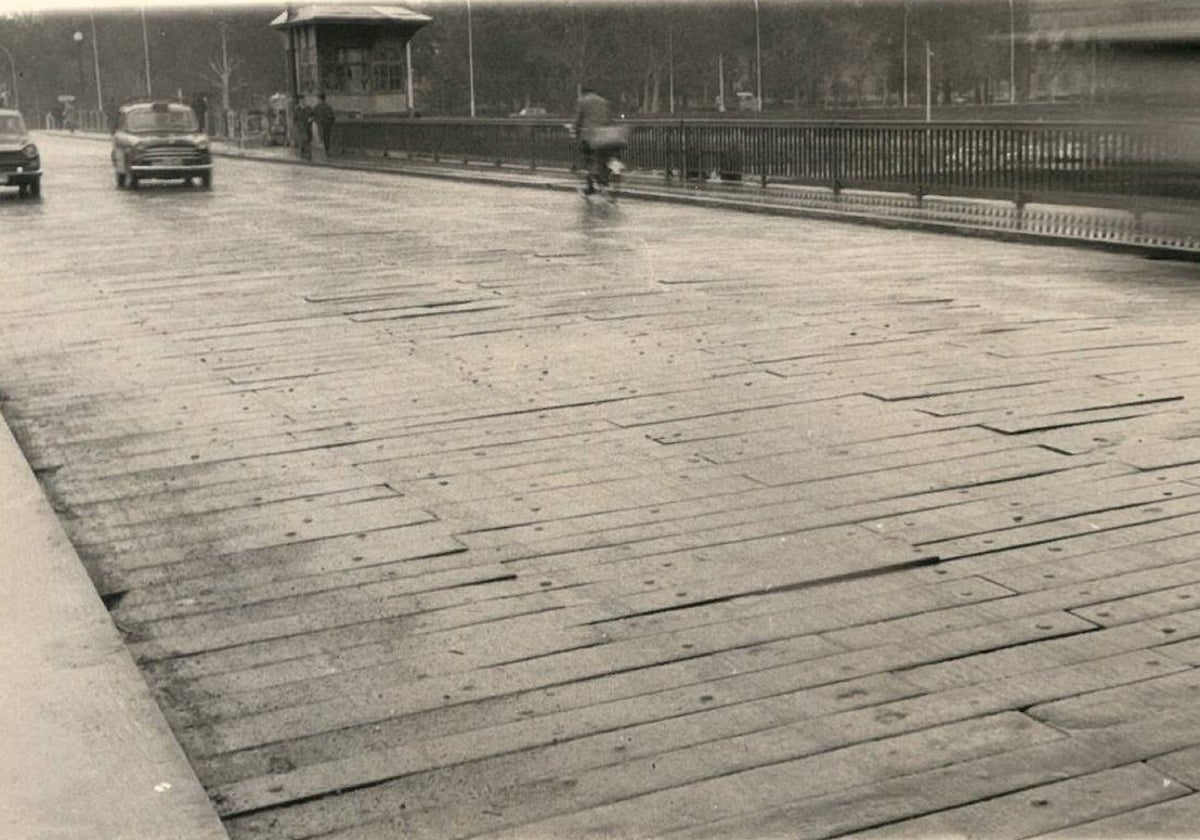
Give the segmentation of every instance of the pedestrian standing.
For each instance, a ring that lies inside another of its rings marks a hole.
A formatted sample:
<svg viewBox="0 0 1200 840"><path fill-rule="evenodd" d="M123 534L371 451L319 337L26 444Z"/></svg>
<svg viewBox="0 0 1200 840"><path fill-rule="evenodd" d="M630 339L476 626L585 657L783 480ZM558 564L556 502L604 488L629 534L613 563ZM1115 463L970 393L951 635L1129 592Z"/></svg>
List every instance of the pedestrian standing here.
<svg viewBox="0 0 1200 840"><path fill-rule="evenodd" d="M206 132L206 118L208 107L207 98L202 92L193 97L192 108L196 115L200 132Z"/></svg>
<svg viewBox="0 0 1200 840"><path fill-rule="evenodd" d="M332 153L332 132L336 117L333 108L327 103L325 93L320 93L318 97L318 103L313 111L313 118L319 130L320 140L326 154Z"/></svg>
<svg viewBox="0 0 1200 840"><path fill-rule="evenodd" d="M294 104L294 123L299 152L302 159L307 160L311 159L312 149L312 110L303 99L297 98Z"/></svg>

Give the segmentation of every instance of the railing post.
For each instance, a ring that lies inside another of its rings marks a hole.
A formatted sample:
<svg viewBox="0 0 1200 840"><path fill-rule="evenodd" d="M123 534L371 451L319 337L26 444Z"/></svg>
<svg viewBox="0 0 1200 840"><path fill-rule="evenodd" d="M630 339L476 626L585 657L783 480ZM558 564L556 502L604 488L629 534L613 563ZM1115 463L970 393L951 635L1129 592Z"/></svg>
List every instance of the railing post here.
<svg viewBox="0 0 1200 840"><path fill-rule="evenodd" d="M842 182L841 178L842 172L841 148L842 126L834 126L831 136L832 152L831 170L832 184L832 189L835 196L840 196L842 189Z"/></svg>
<svg viewBox="0 0 1200 840"><path fill-rule="evenodd" d="M760 184L763 189L767 186L769 159L769 143L767 142L770 137L771 126L759 126L758 139L760 167Z"/></svg>
<svg viewBox="0 0 1200 840"><path fill-rule="evenodd" d="M688 178L690 158L689 132L684 121L680 120L679 124L680 140L679 144L682 148L681 174L682 176L681 180L686 183Z"/></svg>
<svg viewBox="0 0 1200 840"><path fill-rule="evenodd" d="M917 183L916 196L919 206L923 203L928 177L928 164L931 140L930 129L927 123L920 128L917 167Z"/></svg>

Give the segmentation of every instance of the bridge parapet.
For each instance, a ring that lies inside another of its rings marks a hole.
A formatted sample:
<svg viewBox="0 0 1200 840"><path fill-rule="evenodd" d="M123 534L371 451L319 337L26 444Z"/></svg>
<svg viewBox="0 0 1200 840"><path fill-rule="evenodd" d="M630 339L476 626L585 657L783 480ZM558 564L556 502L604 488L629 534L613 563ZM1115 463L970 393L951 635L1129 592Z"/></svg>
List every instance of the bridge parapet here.
<svg viewBox="0 0 1200 840"><path fill-rule="evenodd" d="M1016 123L982 122L856 122L688 121L632 121L627 164L634 169L659 174L666 179L700 180L717 179L828 187L836 193L846 188L874 189L923 197L930 194L1010 200L1020 206L1031 202L1144 209L1157 208L1183 209L1200 201L1200 124L1155 125L1142 122ZM447 161L570 167L578 164L578 149L563 125L555 121L371 118L338 124L338 142L344 150Z"/></svg>

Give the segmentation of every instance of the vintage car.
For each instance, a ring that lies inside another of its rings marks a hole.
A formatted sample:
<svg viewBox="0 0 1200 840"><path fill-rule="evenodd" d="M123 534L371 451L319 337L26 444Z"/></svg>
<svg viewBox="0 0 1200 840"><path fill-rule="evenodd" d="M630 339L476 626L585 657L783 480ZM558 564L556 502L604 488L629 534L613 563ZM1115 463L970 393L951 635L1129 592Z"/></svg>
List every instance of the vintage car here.
<svg viewBox="0 0 1200 840"><path fill-rule="evenodd" d="M139 102L124 105L119 110L113 135L112 158L117 187L136 189L141 180L164 180L181 179L188 183L194 179L207 189L212 185L212 160L207 136L200 130L196 115L188 105L175 102Z"/></svg>
<svg viewBox="0 0 1200 840"><path fill-rule="evenodd" d="M40 197L42 171L39 152L29 135L21 115L18 111L7 109L0 109L0 185L17 186L20 197L30 196Z"/></svg>

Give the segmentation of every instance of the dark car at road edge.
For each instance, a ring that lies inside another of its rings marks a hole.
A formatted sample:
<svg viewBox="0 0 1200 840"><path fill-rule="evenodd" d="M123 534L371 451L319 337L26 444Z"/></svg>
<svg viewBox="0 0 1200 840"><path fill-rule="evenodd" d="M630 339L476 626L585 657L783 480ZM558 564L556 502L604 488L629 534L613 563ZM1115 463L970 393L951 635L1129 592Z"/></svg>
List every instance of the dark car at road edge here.
<svg viewBox="0 0 1200 840"><path fill-rule="evenodd" d="M0 109L0 184L17 187L20 197L31 196L35 198L40 197L42 170L39 150L32 140L19 111L8 109Z"/></svg>

